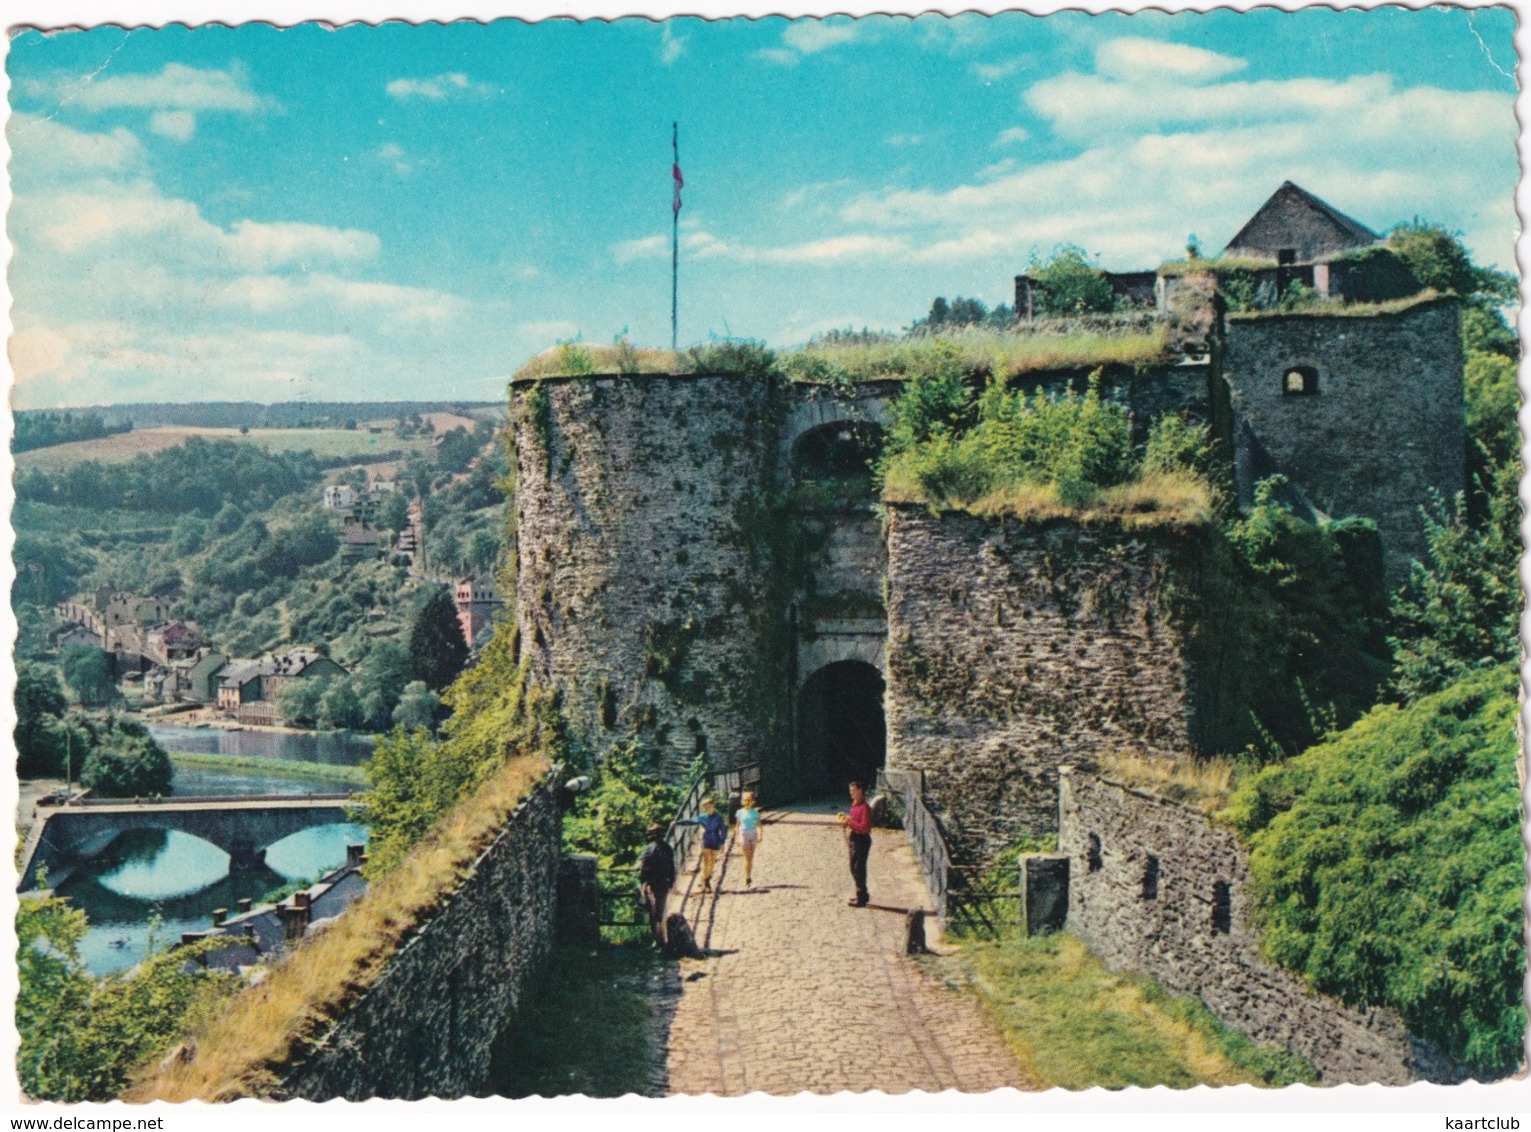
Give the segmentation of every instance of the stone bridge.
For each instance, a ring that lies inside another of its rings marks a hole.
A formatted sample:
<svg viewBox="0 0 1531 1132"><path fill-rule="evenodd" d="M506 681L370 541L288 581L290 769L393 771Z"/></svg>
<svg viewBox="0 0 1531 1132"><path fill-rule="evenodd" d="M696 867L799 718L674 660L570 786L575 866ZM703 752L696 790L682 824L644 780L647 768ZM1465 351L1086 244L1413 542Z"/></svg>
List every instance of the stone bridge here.
<svg viewBox="0 0 1531 1132"><path fill-rule="evenodd" d="M54 883L81 861L103 850L118 833L135 829L162 829L182 832L208 842L229 855L231 872L262 867L267 848L286 837L306 829L348 821L345 806L352 796L347 793L190 797L162 800L87 800L43 811L26 844L21 873L21 890L36 887L38 869L45 868Z"/></svg>

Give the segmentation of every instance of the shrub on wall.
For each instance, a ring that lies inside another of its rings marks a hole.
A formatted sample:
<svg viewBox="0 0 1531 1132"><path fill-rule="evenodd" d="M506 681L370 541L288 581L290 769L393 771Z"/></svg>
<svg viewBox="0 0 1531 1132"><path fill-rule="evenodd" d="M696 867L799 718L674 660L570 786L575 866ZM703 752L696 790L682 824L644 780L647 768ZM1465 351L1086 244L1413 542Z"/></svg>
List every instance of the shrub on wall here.
<svg viewBox="0 0 1531 1132"><path fill-rule="evenodd" d="M1511 664L1466 678L1407 707L1379 706L1348 730L1249 780L1239 789L1226 815L1249 843L1264 950L1271 959L1303 975L1314 988L1359 1006L1396 1008L1411 1030L1455 1057L1485 1067L1511 1066L1521 1060L1527 1021L1522 995L1525 960L1522 907L1525 877L1516 759L1517 671Z"/></svg>

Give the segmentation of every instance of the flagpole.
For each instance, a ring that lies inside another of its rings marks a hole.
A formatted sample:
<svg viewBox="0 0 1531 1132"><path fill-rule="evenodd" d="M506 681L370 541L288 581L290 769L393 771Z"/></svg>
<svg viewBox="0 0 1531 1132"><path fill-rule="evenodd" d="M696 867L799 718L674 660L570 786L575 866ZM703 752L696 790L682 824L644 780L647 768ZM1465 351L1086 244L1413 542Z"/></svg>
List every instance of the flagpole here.
<svg viewBox="0 0 1531 1132"><path fill-rule="evenodd" d="M678 349L678 230L679 198L678 190L672 210L672 351ZM678 171L678 122L672 122L672 142L673 168Z"/></svg>

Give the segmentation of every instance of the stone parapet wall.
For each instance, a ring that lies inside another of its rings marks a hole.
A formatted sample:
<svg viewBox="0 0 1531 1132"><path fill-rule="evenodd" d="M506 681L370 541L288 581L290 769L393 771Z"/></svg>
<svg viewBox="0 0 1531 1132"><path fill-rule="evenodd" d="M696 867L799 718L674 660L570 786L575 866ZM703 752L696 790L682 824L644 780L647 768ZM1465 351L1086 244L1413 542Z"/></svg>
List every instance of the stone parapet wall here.
<svg viewBox="0 0 1531 1132"><path fill-rule="evenodd" d="M320 1042L282 1079L278 1099L456 1098L481 1091L489 1067L491 1048L547 957L554 939L560 858L560 807L554 778L550 774L511 815L497 840L479 856L458 886L441 899L439 910L395 954L380 977L335 1019Z"/></svg>
<svg viewBox="0 0 1531 1132"><path fill-rule="evenodd" d="M757 685L769 669L762 643L768 630L766 558L757 544L758 517L769 495L778 412L770 382L745 376L699 374L554 378L514 384L511 394L517 473L515 517L518 558L516 612L523 658L530 658L532 683L561 693L563 714L578 731L601 742L639 733L665 751L662 770L677 779L704 748L719 770L760 760L764 741Z"/></svg>
<svg viewBox="0 0 1531 1132"><path fill-rule="evenodd" d="M1033 523L952 513L933 515L922 506L890 505L887 531L889 562L887 734L889 768L925 772L927 799L957 854L982 862L1018 838L1057 829L1057 766L1118 749L1177 759L1191 753L1193 731L1192 675L1182 634L1169 617L1169 590L1194 554L1194 534L1165 529L1132 532L1068 521Z"/></svg>
<svg viewBox="0 0 1531 1132"><path fill-rule="evenodd" d="M1402 311L1365 317L1305 312L1228 318L1224 367L1235 419L1234 448L1241 502L1249 504L1256 480L1277 473L1285 475L1324 513L1335 518L1357 515L1375 520L1382 537L1389 585L1407 580L1409 561L1426 553L1420 509L1436 490L1449 501L1464 485L1463 363L1457 301L1444 299L1419 303ZM1298 366L1316 372L1317 393L1293 395L1283 392L1283 374Z"/></svg>
<svg viewBox="0 0 1531 1132"><path fill-rule="evenodd" d="M1396 1014L1387 1009L1361 1010L1309 991L1295 975L1262 959L1250 917L1251 899L1247 852L1232 830L1216 824L1199 810L1153 797L1067 767L1059 777L1059 852L1069 858L1068 924L1111 969L1139 971L1153 976L1171 992L1199 997L1224 1022L1259 1042L1281 1044L1307 1057L1324 1082L1402 1084L1421 1079L1452 1083L1465 1078L1459 1067L1408 1033Z"/></svg>

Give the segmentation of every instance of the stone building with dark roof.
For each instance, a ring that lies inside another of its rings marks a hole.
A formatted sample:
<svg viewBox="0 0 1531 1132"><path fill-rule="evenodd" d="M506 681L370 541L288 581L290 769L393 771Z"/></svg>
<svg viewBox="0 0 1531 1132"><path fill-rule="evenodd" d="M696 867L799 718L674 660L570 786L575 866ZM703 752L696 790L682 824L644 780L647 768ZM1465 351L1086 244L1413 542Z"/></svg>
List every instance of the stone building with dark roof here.
<svg viewBox="0 0 1531 1132"><path fill-rule="evenodd" d="M1382 241L1379 235L1290 181L1286 181L1250 218L1224 249L1224 257L1274 260L1280 265L1310 263L1347 251L1371 246Z"/></svg>

